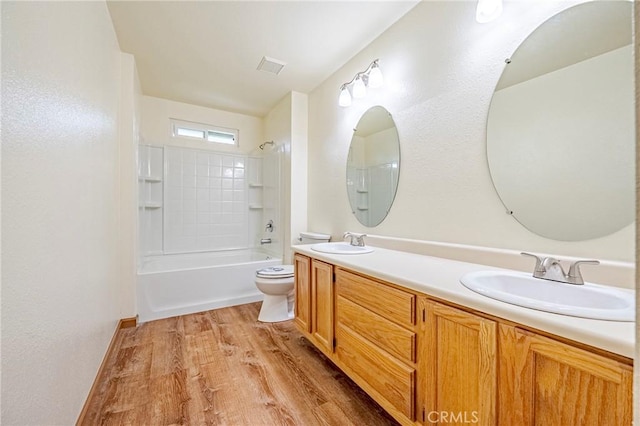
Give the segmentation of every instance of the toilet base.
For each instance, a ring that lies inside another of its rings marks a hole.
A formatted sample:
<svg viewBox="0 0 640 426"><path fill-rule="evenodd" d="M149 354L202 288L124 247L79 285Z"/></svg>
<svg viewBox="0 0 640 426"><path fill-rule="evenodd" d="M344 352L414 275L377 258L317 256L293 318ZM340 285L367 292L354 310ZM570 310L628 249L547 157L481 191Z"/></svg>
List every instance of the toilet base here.
<svg viewBox="0 0 640 426"><path fill-rule="evenodd" d="M292 295L265 295L260 312L258 317L258 321L263 322L278 322L290 320L294 317L294 313L292 307L293 304Z"/></svg>

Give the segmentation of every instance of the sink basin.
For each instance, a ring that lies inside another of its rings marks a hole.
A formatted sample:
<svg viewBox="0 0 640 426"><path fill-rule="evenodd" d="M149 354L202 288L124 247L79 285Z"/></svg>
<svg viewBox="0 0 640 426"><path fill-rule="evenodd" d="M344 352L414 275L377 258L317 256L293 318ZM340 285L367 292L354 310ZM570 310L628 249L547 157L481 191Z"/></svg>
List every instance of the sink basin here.
<svg viewBox="0 0 640 426"><path fill-rule="evenodd" d="M618 321L635 321L635 291L595 284L587 283L583 285L575 285L534 278L528 273L512 271L479 271L466 274L459 281L466 287L482 295L508 303L537 310L572 316L594 319Z"/></svg>
<svg viewBox="0 0 640 426"><path fill-rule="evenodd" d="M363 246L365 247L358 246L354 246L346 242L335 242L333 243L320 243L311 245L310 248L315 251L331 254L361 254L370 253L374 251L373 247Z"/></svg>

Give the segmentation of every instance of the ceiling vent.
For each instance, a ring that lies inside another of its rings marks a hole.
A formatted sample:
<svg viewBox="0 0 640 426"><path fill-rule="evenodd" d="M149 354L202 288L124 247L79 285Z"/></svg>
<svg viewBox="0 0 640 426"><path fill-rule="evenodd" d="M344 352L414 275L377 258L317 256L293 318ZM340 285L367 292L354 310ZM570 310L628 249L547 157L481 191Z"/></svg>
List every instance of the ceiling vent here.
<svg viewBox="0 0 640 426"><path fill-rule="evenodd" d="M264 56L259 64L257 68L259 70L276 74L276 75L280 73L286 64L286 63L273 58L268 57Z"/></svg>

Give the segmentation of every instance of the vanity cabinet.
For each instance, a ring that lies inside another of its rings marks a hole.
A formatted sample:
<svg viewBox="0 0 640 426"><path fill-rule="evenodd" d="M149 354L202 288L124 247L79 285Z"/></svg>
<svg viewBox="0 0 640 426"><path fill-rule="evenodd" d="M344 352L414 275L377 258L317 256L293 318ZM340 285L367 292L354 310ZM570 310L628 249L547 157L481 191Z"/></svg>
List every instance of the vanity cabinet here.
<svg viewBox="0 0 640 426"><path fill-rule="evenodd" d="M520 325L443 301L415 291L302 255L295 254L296 324L308 339L399 422L404 425L463 424L496 425L630 425L632 413L632 369L631 360L559 338L552 338Z"/></svg>
<svg viewBox="0 0 640 426"><path fill-rule="evenodd" d="M586 425L631 425L633 368L614 359L554 340L514 326L500 324L500 395L499 414L500 424L532 425L536 424L557 425L581 424Z"/></svg>
<svg viewBox="0 0 640 426"><path fill-rule="evenodd" d="M310 340L320 349L327 354L333 353L334 327L333 266L320 261L296 254L294 258L295 281L295 323L299 330L303 331Z"/></svg>

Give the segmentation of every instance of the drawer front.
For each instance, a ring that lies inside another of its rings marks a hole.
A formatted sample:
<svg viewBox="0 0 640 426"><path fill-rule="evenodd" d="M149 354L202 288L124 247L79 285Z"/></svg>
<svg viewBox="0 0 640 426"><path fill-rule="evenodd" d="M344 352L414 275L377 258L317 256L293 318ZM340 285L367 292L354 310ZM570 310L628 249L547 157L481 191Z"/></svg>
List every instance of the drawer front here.
<svg viewBox="0 0 640 426"><path fill-rule="evenodd" d="M406 327L412 328L415 323L416 301L416 296L410 293L349 272L336 267L336 288L337 294L350 300L372 311L381 316Z"/></svg>
<svg viewBox="0 0 640 426"><path fill-rule="evenodd" d="M336 338L337 344L335 349L337 357L356 377L351 377L384 406L385 404L378 399L383 399L410 420L415 420L414 394L416 370L409 367L375 346L346 326L338 323L336 331Z"/></svg>
<svg viewBox="0 0 640 426"><path fill-rule="evenodd" d="M416 334L353 302L339 295L336 300L336 321L345 325L374 344L376 346L380 347L393 355L411 363L415 361L415 351Z"/></svg>

